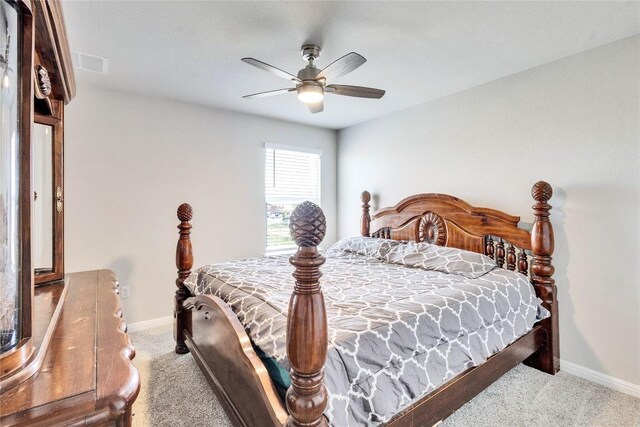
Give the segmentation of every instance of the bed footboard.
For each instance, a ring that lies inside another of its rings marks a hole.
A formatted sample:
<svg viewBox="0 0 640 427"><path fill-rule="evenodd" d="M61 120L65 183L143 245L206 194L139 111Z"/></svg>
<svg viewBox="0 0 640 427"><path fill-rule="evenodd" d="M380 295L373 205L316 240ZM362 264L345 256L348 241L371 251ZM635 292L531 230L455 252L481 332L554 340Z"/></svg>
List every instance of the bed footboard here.
<svg viewBox="0 0 640 427"><path fill-rule="evenodd" d="M193 253L190 237L193 212L190 204L184 203L178 209L177 214L179 221L179 238L176 251L176 264L178 272L174 305L174 323L175 353L182 354L191 352L228 416L234 426L249 427L283 427L289 415L280 399L267 370L253 348L250 340L243 327L229 306L216 296L210 295L193 296L184 281L189 277L193 263Z"/></svg>
<svg viewBox="0 0 640 427"><path fill-rule="evenodd" d="M287 353L292 384L286 395L286 408L281 401L264 365L255 352L243 327L229 306L214 295L201 295L193 297L184 282L191 273L193 258L190 238L192 207L185 203L178 208L179 230L180 235L176 252L176 264L178 273L174 312L174 337L176 341L175 353L191 352L234 425L239 426L267 426L314 427L328 425L323 413L327 403L327 394L323 381L323 369L327 354L328 342L326 311L319 281L321 274L319 267L326 261L317 250L325 235L326 221L322 210L313 203L305 202L296 207L290 218L290 233L299 250L289 259L294 268L295 284L290 301L287 325Z"/></svg>
<svg viewBox="0 0 640 427"><path fill-rule="evenodd" d="M220 299L212 295L202 295L185 300L185 314L190 317L192 329L184 333L185 342L234 426L282 427L289 416L281 401L264 365L253 349L251 342L243 327L229 306Z"/></svg>

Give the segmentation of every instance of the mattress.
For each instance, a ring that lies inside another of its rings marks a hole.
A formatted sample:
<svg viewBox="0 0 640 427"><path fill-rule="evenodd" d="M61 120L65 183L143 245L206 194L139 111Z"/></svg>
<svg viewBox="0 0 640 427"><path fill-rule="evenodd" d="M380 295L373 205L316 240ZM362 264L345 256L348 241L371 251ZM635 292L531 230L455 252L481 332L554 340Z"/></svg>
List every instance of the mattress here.
<svg viewBox="0 0 640 427"><path fill-rule="evenodd" d="M491 259L479 254L425 244L402 243L380 239L359 238L341 241L325 253L327 260L321 268L323 275L321 282L328 318L329 343L324 382L328 392L328 404L324 413L332 426L369 426L382 424L414 402L472 366L477 366L532 329L535 323L549 314L541 305L527 277L517 272L497 268ZM208 265L198 269L187 279L186 284L195 295L206 293L218 296L232 308L251 339L266 356L275 360L283 369L289 369L286 353L286 328L288 304L293 288L292 268L286 255Z"/></svg>

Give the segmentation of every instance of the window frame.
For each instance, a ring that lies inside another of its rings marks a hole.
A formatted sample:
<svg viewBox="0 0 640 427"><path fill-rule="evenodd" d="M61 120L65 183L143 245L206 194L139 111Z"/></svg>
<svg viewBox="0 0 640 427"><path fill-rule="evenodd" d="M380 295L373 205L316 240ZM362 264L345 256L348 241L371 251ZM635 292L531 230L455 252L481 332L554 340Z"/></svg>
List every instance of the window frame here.
<svg viewBox="0 0 640 427"><path fill-rule="evenodd" d="M266 188L266 151L270 149L278 151L277 150L287 151L317 155L319 159L319 163L318 172L319 176L318 183L318 205L322 207L322 173L323 151L320 149L309 147L270 143L263 143L263 179L265 179L263 183L264 208L263 217L265 228L264 255L268 256L288 254L292 254L297 250L297 246L294 244L291 246L269 249L268 242L267 205Z"/></svg>

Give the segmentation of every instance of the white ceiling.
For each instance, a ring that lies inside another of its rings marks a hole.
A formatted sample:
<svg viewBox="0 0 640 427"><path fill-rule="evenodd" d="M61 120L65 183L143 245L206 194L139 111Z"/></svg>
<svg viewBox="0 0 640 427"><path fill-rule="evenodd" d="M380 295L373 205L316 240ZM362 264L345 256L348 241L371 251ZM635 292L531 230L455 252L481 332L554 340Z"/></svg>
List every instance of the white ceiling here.
<svg viewBox="0 0 640 427"><path fill-rule="evenodd" d="M450 94L635 34L640 33L640 2L336 2L241 2L175 1L129 2L63 1L71 49L109 58L109 71L107 75L76 71L80 92L85 82L112 89L167 98L335 129L343 128ZM323 49L317 65L321 68L347 52L356 51L368 59L367 63L347 76L330 83L363 85L385 89L387 93L380 101L327 95L324 112L312 115L293 93L267 98L244 100L242 95L290 86L288 82L241 62L242 56L254 57L294 74L305 65L299 51L303 42L319 43Z"/></svg>

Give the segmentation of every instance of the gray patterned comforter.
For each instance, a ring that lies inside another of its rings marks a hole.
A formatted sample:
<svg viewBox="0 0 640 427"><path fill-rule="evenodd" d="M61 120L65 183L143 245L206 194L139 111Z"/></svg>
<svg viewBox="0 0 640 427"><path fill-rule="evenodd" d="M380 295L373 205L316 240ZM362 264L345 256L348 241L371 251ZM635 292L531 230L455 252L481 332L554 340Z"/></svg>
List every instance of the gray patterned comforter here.
<svg viewBox="0 0 640 427"><path fill-rule="evenodd" d="M332 426L370 426L382 424L415 401L470 367L478 365L529 331L538 320L549 315L541 306L527 278L519 273L497 268L490 258L474 253L420 243L402 243L380 239L356 238L339 242L326 252L327 262L321 269L324 275L321 280L327 310L329 331L329 349L325 370L325 384L330 398L325 413ZM229 303L255 344L288 369L285 344L287 309L293 286L292 269L287 256L276 256L211 265L200 268L189 277L187 284L194 294L211 293Z"/></svg>

